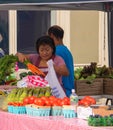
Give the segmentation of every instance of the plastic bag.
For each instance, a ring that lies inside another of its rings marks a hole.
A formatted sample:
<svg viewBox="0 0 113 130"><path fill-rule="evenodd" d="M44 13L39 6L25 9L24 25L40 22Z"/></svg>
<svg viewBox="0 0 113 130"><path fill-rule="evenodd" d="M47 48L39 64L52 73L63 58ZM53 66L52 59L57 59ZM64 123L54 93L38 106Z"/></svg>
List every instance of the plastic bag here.
<svg viewBox="0 0 113 130"><path fill-rule="evenodd" d="M45 78L48 82L52 90L52 94L57 97L60 98L62 98L66 96L65 92L64 91L57 78L57 76L54 69L53 65L53 61L51 60L50 60L47 62L48 66L48 73Z"/></svg>

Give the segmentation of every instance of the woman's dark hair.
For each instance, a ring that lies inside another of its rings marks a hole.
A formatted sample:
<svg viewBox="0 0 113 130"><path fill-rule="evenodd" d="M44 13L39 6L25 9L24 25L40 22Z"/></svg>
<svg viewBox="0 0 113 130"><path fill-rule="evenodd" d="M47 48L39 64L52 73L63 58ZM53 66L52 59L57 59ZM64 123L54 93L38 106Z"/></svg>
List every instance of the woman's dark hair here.
<svg viewBox="0 0 113 130"><path fill-rule="evenodd" d="M49 36L45 35L47 36L41 36L41 37L37 39L36 44L36 48L38 55L39 53L39 47L42 45L49 45L53 50L53 54L55 54L55 49L56 51L55 45L53 39Z"/></svg>
<svg viewBox="0 0 113 130"><path fill-rule="evenodd" d="M58 25L55 25L51 26L48 30L48 35L51 35L52 34L57 38L63 39L64 34L64 30L59 26Z"/></svg>

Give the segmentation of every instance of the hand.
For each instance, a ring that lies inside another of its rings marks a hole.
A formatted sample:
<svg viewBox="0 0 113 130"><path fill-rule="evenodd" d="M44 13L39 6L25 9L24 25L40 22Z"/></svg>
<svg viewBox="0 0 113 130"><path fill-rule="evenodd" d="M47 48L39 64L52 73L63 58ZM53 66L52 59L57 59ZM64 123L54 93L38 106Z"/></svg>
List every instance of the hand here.
<svg viewBox="0 0 113 130"><path fill-rule="evenodd" d="M18 58L20 62L25 62L23 61L27 60L27 56L22 53L19 53L19 51L16 55Z"/></svg>

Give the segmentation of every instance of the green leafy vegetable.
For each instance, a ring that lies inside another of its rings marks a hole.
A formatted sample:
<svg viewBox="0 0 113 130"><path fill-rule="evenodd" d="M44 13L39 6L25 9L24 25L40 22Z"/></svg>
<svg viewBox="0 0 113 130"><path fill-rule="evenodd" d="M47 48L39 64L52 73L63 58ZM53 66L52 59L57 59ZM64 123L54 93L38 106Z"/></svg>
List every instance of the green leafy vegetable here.
<svg viewBox="0 0 113 130"><path fill-rule="evenodd" d="M15 64L18 60L18 57L12 54L10 55L5 55L4 57L0 58L0 84L3 84L5 81L7 76L8 76L15 71Z"/></svg>

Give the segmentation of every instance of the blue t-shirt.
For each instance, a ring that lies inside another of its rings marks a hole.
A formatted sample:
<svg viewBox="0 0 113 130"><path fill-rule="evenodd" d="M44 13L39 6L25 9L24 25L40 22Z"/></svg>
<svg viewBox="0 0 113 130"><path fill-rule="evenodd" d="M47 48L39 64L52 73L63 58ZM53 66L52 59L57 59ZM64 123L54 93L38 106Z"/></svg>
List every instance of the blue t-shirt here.
<svg viewBox="0 0 113 130"><path fill-rule="evenodd" d="M68 96L69 97L71 93L71 90L75 88L74 83L74 67L73 58L71 53L68 48L64 45L57 45L56 48L56 55L58 55L62 57L63 58L68 69L70 74L68 75L70 76L63 76L62 79L63 85L65 89L67 97Z"/></svg>

